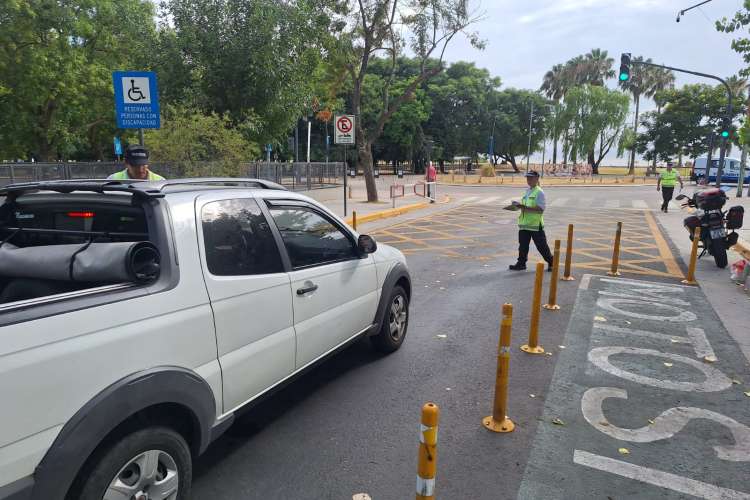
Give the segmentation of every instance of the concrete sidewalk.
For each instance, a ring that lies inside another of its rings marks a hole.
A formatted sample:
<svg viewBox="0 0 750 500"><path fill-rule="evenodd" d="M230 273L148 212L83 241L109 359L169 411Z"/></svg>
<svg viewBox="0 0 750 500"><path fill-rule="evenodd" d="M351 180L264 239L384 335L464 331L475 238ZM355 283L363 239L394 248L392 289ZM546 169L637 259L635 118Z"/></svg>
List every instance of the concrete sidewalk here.
<svg viewBox="0 0 750 500"><path fill-rule="evenodd" d="M728 255L729 259L729 266L725 269L717 268L711 256L707 255L697 262L695 275L699 285L704 291L709 301L727 330L740 346L746 358L750 361L750 292L746 292L730 280L730 265L741 258L737 253L730 251ZM657 219L672 241L677 252L685 264L685 270L689 262L691 246L688 234L683 225L683 220L687 215L687 211L683 210L679 212L673 211L667 214L657 213ZM739 230L740 238L750 242L750 197L735 198L733 190L725 208L737 205L744 206L746 215L743 229Z"/></svg>

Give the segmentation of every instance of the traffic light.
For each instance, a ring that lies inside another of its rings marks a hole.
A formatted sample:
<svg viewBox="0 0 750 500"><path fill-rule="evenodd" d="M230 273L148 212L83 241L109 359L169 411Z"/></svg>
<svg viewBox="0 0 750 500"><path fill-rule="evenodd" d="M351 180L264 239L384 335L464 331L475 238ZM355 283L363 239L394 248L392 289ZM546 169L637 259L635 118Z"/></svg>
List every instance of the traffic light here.
<svg viewBox="0 0 750 500"><path fill-rule="evenodd" d="M620 69L619 80L623 82L630 80L630 75L631 53L623 53L621 56L621 64Z"/></svg>

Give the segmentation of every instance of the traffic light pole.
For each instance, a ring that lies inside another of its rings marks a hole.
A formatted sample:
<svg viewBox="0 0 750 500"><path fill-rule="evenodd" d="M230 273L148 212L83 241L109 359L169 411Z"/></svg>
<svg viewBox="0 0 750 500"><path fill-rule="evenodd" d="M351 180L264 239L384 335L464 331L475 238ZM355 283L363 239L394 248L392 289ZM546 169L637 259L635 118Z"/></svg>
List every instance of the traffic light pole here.
<svg viewBox="0 0 750 500"><path fill-rule="evenodd" d="M693 71L640 61L631 61L631 65L642 65L662 68L677 72L685 73L703 77L716 80L722 83L726 87L728 102L726 115L724 119L724 125L723 129L728 131L732 121L732 107L733 95L731 89L725 80L717 76ZM722 140L720 150L719 163L717 171L716 187L720 187L723 172L727 141L728 137L722 134ZM706 181L710 175L710 164L706 165Z"/></svg>

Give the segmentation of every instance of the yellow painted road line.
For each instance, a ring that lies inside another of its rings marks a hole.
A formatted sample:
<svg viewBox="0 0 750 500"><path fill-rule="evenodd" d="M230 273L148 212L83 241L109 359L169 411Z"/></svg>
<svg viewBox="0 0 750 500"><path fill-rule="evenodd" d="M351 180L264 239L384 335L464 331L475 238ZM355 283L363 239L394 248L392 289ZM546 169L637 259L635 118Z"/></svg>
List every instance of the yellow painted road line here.
<svg viewBox="0 0 750 500"><path fill-rule="evenodd" d="M655 241L659 249L660 255L664 262L669 273L678 278L685 278L675 258L661 232L651 212L644 212Z"/></svg>

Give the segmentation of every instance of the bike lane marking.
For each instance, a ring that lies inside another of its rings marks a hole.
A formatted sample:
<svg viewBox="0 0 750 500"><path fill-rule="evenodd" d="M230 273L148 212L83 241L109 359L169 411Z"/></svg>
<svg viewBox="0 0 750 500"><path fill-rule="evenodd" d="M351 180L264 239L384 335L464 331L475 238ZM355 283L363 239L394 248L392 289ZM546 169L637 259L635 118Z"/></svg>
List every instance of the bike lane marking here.
<svg viewBox="0 0 750 500"><path fill-rule="evenodd" d="M544 412L518 495L521 499L616 498L699 498L750 499L750 401L743 393L750 381L749 363L724 329L700 289L676 285L584 275L564 342L546 400ZM554 419L565 425L552 425Z"/></svg>

